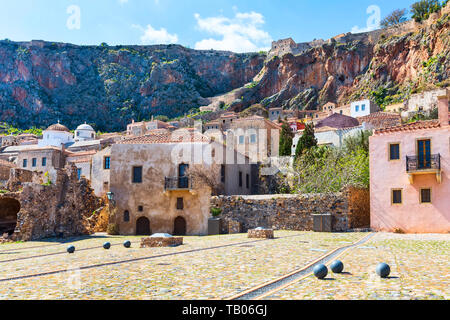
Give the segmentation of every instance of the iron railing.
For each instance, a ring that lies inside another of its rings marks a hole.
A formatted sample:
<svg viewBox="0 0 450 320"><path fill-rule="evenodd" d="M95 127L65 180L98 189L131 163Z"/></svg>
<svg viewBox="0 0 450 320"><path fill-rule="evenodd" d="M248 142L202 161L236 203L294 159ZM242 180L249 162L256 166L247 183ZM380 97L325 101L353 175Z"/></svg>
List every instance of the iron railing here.
<svg viewBox="0 0 450 320"><path fill-rule="evenodd" d="M182 177L166 177L165 180L165 190L192 190L192 178L189 176L184 176Z"/></svg>
<svg viewBox="0 0 450 320"><path fill-rule="evenodd" d="M433 169L440 170L441 168L441 158L440 154L435 154L435 155L413 156L407 156L406 159L407 172L412 172L424 170L429 170Z"/></svg>

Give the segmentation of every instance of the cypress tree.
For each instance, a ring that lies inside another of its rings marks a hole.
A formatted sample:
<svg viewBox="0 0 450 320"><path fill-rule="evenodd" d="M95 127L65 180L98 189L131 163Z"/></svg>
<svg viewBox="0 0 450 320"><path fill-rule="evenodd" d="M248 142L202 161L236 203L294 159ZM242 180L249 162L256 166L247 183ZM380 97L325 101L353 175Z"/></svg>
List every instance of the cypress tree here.
<svg viewBox="0 0 450 320"><path fill-rule="evenodd" d="M282 156L292 156L292 152L293 134L289 125L287 122L283 122L280 138L279 147L279 155Z"/></svg>
<svg viewBox="0 0 450 320"><path fill-rule="evenodd" d="M310 124L306 124L305 129L302 136L300 138L297 145L295 155L295 160L297 160L303 153L305 151L312 148L313 147L317 146L317 139L315 138L314 131L314 127L313 123L308 123Z"/></svg>

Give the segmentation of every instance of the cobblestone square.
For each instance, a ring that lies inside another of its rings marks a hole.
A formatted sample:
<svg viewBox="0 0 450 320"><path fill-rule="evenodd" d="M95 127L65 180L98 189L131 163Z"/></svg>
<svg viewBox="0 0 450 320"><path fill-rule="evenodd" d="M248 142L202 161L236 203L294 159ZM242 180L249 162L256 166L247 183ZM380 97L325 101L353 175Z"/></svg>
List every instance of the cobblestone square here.
<svg viewBox="0 0 450 320"><path fill-rule="evenodd" d="M246 234L240 234L199 237L184 237L184 245L173 248L139 248L140 237L107 236L103 234L87 237L67 239L62 242L55 240L20 243L0 244L0 299L149 299L154 300L227 299L241 292L275 279L303 267L336 249L356 242L369 234L365 233L327 233L275 231L275 239L248 239ZM403 235L379 233L364 244L345 251L339 259L345 263L345 273L340 275L329 273L326 280L321 281L311 276L265 298L272 299L448 299L450 295L449 288L449 235ZM377 262L387 262L391 267L391 279L381 279L374 274ZM69 244L76 247L75 253L69 255L65 250ZM101 245L108 240L113 246L106 251ZM131 248L127 249L122 244L126 239L132 242Z"/></svg>

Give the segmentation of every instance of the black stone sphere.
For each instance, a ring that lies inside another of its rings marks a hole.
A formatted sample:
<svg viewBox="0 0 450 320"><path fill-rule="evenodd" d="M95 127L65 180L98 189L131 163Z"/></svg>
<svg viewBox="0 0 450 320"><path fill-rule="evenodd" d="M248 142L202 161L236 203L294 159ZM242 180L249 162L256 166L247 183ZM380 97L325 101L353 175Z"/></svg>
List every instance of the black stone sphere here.
<svg viewBox="0 0 450 320"><path fill-rule="evenodd" d="M342 272L344 269L344 265L340 260L336 260L330 265L330 269L331 269L333 273L342 273Z"/></svg>
<svg viewBox="0 0 450 320"><path fill-rule="evenodd" d="M388 264L384 263L381 263L377 265L376 269L376 273L382 278L387 278L389 276L390 272L390 268Z"/></svg>
<svg viewBox="0 0 450 320"><path fill-rule="evenodd" d="M323 279L327 276L328 272L328 270L326 266L322 264L318 264L320 265L315 266L313 270L314 275L319 279Z"/></svg>
<svg viewBox="0 0 450 320"><path fill-rule="evenodd" d="M111 244L109 242L105 242L103 245L103 248L107 250L111 248Z"/></svg>
<svg viewBox="0 0 450 320"><path fill-rule="evenodd" d="M131 242L128 240L123 243L123 244L125 248L130 248L131 246Z"/></svg>
<svg viewBox="0 0 450 320"><path fill-rule="evenodd" d="M71 245L67 247L67 252L70 254L75 252L75 247L72 245Z"/></svg>

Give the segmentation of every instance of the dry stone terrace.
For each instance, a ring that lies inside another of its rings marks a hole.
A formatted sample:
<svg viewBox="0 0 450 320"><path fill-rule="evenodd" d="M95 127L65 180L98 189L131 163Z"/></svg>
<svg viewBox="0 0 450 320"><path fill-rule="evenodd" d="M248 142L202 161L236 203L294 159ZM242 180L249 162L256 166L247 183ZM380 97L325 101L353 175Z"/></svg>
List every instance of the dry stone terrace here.
<svg viewBox="0 0 450 320"><path fill-rule="evenodd" d="M0 245L0 299L178 299L225 299L255 286L274 279L306 265L330 251L357 241L368 233L322 233L291 231L275 231L275 240L248 239L246 233L203 237L184 237L184 245L173 248L139 248L141 237L108 236L104 234L67 239L20 243L8 243ZM404 239L395 235L382 235L364 246L373 246L378 249L354 249L348 253L350 260L342 258L352 275L335 276L336 280L321 282L311 278L307 279L308 285L307 294L297 295L286 292L282 298L316 299L329 298L326 290L318 289L324 286L335 286L330 289L340 292L335 298L358 297L365 299L393 298L392 291L407 290L410 297L429 298L425 292L435 292L434 298L448 298L448 256L444 254L449 248L449 235L436 235L437 239L420 236ZM370 281L380 283L369 271L381 259L391 264L395 278L381 282L384 287L389 287L387 283L391 284L391 291L381 290L375 291ZM70 243L76 246L75 254L69 254L64 251ZM111 250L104 250L101 245L108 240L112 245ZM126 240L132 241L132 247L128 250L121 244ZM430 260L439 262L439 266L428 266ZM354 292L355 285L361 287L361 292ZM302 286L292 287L303 291Z"/></svg>

